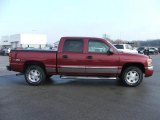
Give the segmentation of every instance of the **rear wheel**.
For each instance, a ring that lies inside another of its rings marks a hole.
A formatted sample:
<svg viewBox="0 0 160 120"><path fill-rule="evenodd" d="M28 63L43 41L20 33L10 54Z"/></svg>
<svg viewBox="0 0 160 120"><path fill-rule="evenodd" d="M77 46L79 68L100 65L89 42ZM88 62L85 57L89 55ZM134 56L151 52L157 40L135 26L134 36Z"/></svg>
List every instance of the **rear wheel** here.
<svg viewBox="0 0 160 120"><path fill-rule="evenodd" d="M142 70L137 67L129 67L127 68L123 71L122 76L121 78L123 83L124 83L124 85L131 87L136 87L137 86L142 82L143 78L143 74Z"/></svg>
<svg viewBox="0 0 160 120"><path fill-rule="evenodd" d="M39 85L43 83L45 81L46 75L43 69L39 66L35 65L32 65L28 67L25 72L25 78L26 82L30 85Z"/></svg>

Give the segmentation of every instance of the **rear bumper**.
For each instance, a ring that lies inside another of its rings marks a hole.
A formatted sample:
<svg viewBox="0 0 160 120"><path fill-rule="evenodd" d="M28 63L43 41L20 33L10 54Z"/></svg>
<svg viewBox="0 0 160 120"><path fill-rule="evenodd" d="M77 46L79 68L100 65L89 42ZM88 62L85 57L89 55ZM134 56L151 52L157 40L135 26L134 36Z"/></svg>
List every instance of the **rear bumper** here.
<svg viewBox="0 0 160 120"><path fill-rule="evenodd" d="M149 66L151 67L145 67L145 77L148 77L153 75L154 69L153 71L153 66Z"/></svg>
<svg viewBox="0 0 160 120"><path fill-rule="evenodd" d="M6 66L7 70L10 71L11 71L11 66Z"/></svg>

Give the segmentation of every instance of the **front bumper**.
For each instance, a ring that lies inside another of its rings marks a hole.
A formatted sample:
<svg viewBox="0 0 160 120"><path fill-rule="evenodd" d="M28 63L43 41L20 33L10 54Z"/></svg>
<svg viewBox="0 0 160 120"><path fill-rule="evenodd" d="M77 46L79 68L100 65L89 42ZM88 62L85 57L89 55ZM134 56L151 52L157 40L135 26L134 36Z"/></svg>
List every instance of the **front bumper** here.
<svg viewBox="0 0 160 120"><path fill-rule="evenodd" d="M10 71L11 71L11 66L6 66L7 70Z"/></svg>
<svg viewBox="0 0 160 120"><path fill-rule="evenodd" d="M152 76L154 71L153 66L149 66L151 67L145 67L145 77L147 77Z"/></svg>

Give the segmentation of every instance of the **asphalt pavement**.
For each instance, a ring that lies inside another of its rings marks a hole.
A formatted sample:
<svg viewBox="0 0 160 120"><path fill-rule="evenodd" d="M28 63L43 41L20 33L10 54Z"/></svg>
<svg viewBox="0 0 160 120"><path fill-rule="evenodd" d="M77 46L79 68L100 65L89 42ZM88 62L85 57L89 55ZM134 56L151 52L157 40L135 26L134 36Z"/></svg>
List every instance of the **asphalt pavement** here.
<svg viewBox="0 0 160 120"><path fill-rule="evenodd" d="M160 55L152 56L153 60L154 68L154 76L147 78L145 78L140 86L132 88L130 87L123 87L118 80L82 80L81 79L77 80L72 79L68 80L64 79L60 79L59 76L55 76L50 79L47 83L42 86L28 86L23 76L16 76L14 72L9 72L5 70L5 67L8 63L8 57L4 57L0 56L0 120L159 120L160 118Z"/></svg>

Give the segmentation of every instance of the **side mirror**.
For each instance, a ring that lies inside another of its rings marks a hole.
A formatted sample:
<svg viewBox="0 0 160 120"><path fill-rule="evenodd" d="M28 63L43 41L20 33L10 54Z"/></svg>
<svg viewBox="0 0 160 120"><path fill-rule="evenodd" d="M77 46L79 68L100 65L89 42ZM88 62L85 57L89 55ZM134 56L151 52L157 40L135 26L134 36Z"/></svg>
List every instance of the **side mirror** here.
<svg viewBox="0 0 160 120"><path fill-rule="evenodd" d="M112 47L111 49L110 47L107 53L110 54L114 54Z"/></svg>

